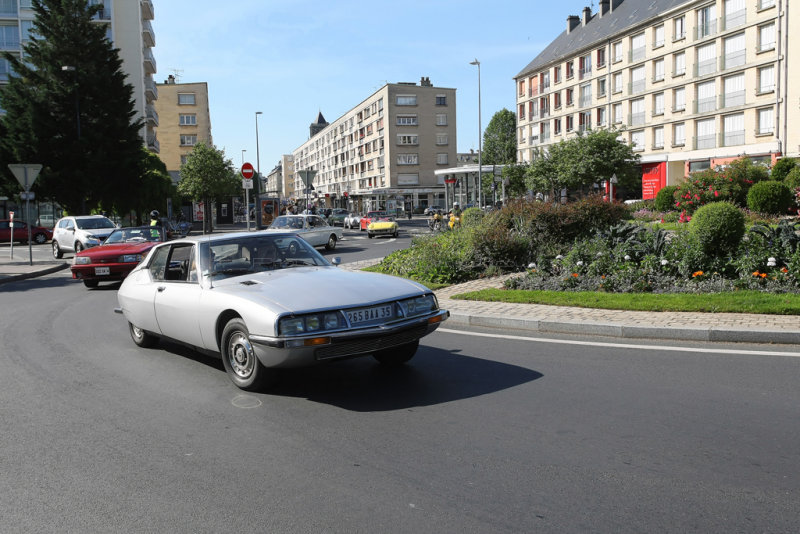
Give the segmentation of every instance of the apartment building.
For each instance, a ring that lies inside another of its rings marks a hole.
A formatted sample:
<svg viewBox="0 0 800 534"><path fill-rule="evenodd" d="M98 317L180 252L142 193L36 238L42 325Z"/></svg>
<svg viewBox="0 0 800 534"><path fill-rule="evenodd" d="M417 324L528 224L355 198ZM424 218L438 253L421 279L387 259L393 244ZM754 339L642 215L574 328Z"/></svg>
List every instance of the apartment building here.
<svg viewBox="0 0 800 534"><path fill-rule="evenodd" d="M119 49L123 70L127 76L126 81L133 86L136 115L135 119L142 119L144 123L141 134L143 140L151 151L159 152L159 143L155 133L155 128L158 124L158 116L153 105L159 96L153 78L156 71L156 63L152 50L155 45L155 35L150 21L154 19L153 0L89 0L89 4L94 5L99 4L103 6L95 18L96 22L105 26L107 35L114 47ZM0 51L9 52L15 55L21 54L22 48L30 38L35 14L32 8L33 0L0 0ZM5 83L8 79L10 64L0 57L0 83Z"/></svg>
<svg viewBox="0 0 800 534"><path fill-rule="evenodd" d="M800 128L789 126L800 124L800 31L800 5L790 11L787 0L600 0L597 13L585 7L581 16L568 16L565 30L515 77L517 89L518 162L530 161L549 146L584 130L613 127L620 129L621 139L630 143L641 156L643 197L652 199L661 187L680 183L688 173L723 164L743 155L771 164L780 156L800 156Z"/></svg>
<svg viewBox="0 0 800 534"><path fill-rule="evenodd" d="M293 151L295 191L301 192L306 188L298 171L315 170L312 195L320 205L343 207L357 211L373 209L392 209L406 205L421 207L444 202L444 180L434 174L436 170L454 165L456 158L456 89L434 87L428 78L423 77L419 83L398 83L386 84L343 115L322 128L312 128L309 140Z"/></svg>
<svg viewBox="0 0 800 534"><path fill-rule="evenodd" d="M276 196L283 200L290 198L296 197L295 190L294 166L293 155L283 155L275 167L266 175L265 190L265 194L271 196Z"/></svg>
<svg viewBox="0 0 800 534"><path fill-rule="evenodd" d="M160 144L159 156L176 182L179 176L180 168L197 143L201 142L213 146L209 106L208 87L206 82L186 83L177 83L174 76L170 75L163 84L156 84L159 97L155 104L155 110L159 120L157 131Z"/></svg>

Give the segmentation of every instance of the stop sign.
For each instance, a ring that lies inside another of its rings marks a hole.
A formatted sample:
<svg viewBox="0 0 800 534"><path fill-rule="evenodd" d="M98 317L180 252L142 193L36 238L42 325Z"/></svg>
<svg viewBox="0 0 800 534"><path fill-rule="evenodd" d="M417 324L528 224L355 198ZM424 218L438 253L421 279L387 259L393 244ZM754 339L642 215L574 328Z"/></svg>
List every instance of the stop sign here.
<svg viewBox="0 0 800 534"><path fill-rule="evenodd" d="M254 168L251 163L244 163L241 168L241 175L246 179L252 179L255 174Z"/></svg>

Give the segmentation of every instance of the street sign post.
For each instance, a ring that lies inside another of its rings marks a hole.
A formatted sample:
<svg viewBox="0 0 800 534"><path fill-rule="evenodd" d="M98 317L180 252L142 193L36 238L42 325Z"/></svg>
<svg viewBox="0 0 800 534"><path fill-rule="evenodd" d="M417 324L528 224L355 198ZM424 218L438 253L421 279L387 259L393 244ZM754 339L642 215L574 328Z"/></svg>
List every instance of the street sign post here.
<svg viewBox="0 0 800 534"><path fill-rule="evenodd" d="M32 241L30 215L30 200L33 199L33 193L29 192L31 187L38 176L42 168L42 164L9 164L8 167L12 172L24 190L24 194L20 197L26 201L26 214L28 233L29 262L32 266ZM13 257L13 248L12 250L12 259Z"/></svg>
<svg viewBox="0 0 800 534"><path fill-rule="evenodd" d="M309 209L308 202L309 193L314 190L312 183L314 178L317 173L317 170L302 170L297 173L302 177L303 181L306 186L305 190L306 196L306 204L305 209Z"/></svg>
<svg viewBox="0 0 800 534"><path fill-rule="evenodd" d="M253 182L252 180L255 174L255 169L251 163L248 162L243 164L240 171L243 178L242 185L245 190L246 195L245 210L247 230L250 231L249 204L249 190L253 188Z"/></svg>

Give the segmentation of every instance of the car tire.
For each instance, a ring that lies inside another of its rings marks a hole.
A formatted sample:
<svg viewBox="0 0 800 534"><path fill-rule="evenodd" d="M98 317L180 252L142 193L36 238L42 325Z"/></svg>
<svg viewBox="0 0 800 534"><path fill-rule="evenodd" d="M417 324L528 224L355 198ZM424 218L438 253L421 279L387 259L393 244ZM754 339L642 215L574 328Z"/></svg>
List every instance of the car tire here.
<svg viewBox="0 0 800 534"><path fill-rule="evenodd" d="M159 339L158 337L147 332L129 322L129 330L132 339L137 346L144 348L149 348L153 347L158 343Z"/></svg>
<svg viewBox="0 0 800 534"><path fill-rule="evenodd" d="M75 253L76 254L84 250L85 248L83 244L79 241L76 241L74 245L74 249Z"/></svg>
<svg viewBox="0 0 800 534"><path fill-rule="evenodd" d="M416 341L374 353L373 356L380 364L389 367L396 367L404 364L413 358L418 349L419 344L419 340Z"/></svg>
<svg viewBox="0 0 800 534"><path fill-rule="evenodd" d="M368 232L368 238L371 239L375 236L373 234Z"/></svg>
<svg viewBox="0 0 800 534"><path fill-rule="evenodd" d="M258 359L249 340L249 332L243 320L238 317L230 320L224 328L220 342L221 354L225 369L232 382L241 389L251 391L260 389L264 385L268 372Z"/></svg>
<svg viewBox="0 0 800 534"><path fill-rule="evenodd" d="M397 238L399 233L397 230L393 233L393 237L396 238Z"/></svg>
<svg viewBox="0 0 800 534"><path fill-rule="evenodd" d="M96 280L86 279L82 281L87 288L94 288L98 287L100 281Z"/></svg>
<svg viewBox="0 0 800 534"><path fill-rule="evenodd" d="M36 233L33 237L36 244L43 244L47 242L47 237L44 233L38 232L40 233Z"/></svg>
<svg viewBox="0 0 800 534"><path fill-rule="evenodd" d="M335 249L337 241L336 235L335 234L331 234L325 246L326 250L331 250Z"/></svg>
<svg viewBox="0 0 800 534"><path fill-rule="evenodd" d="M58 242L54 239L52 243L53 254L54 258L59 259L63 258L63 252L60 248Z"/></svg>

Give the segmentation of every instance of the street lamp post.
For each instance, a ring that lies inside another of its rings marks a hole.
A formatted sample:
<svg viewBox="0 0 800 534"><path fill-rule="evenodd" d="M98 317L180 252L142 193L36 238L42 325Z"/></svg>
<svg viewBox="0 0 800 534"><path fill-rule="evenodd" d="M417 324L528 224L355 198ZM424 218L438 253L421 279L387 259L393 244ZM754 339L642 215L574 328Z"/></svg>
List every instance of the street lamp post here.
<svg viewBox="0 0 800 534"><path fill-rule="evenodd" d="M472 62L469 63L478 67L478 110L479 132L479 159L478 182L478 204L479 208L483 208L482 197L482 136L481 113L481 89L480 66L480 62L476 59Z"/></svg>
<svg viewBox="0 0 800 534"><path fill-rule="evenodd" d="M255 113L256 143L257 151L257 156L256 179L260 182L256 184L256 191L254 197L255 207L254 211L256 220L256 229L260 231L262 227L261 218L260 195L261 184L260 179L261 181L260 166L259 139L258 128L258 116L262 114L261 110Z"/></svg>

